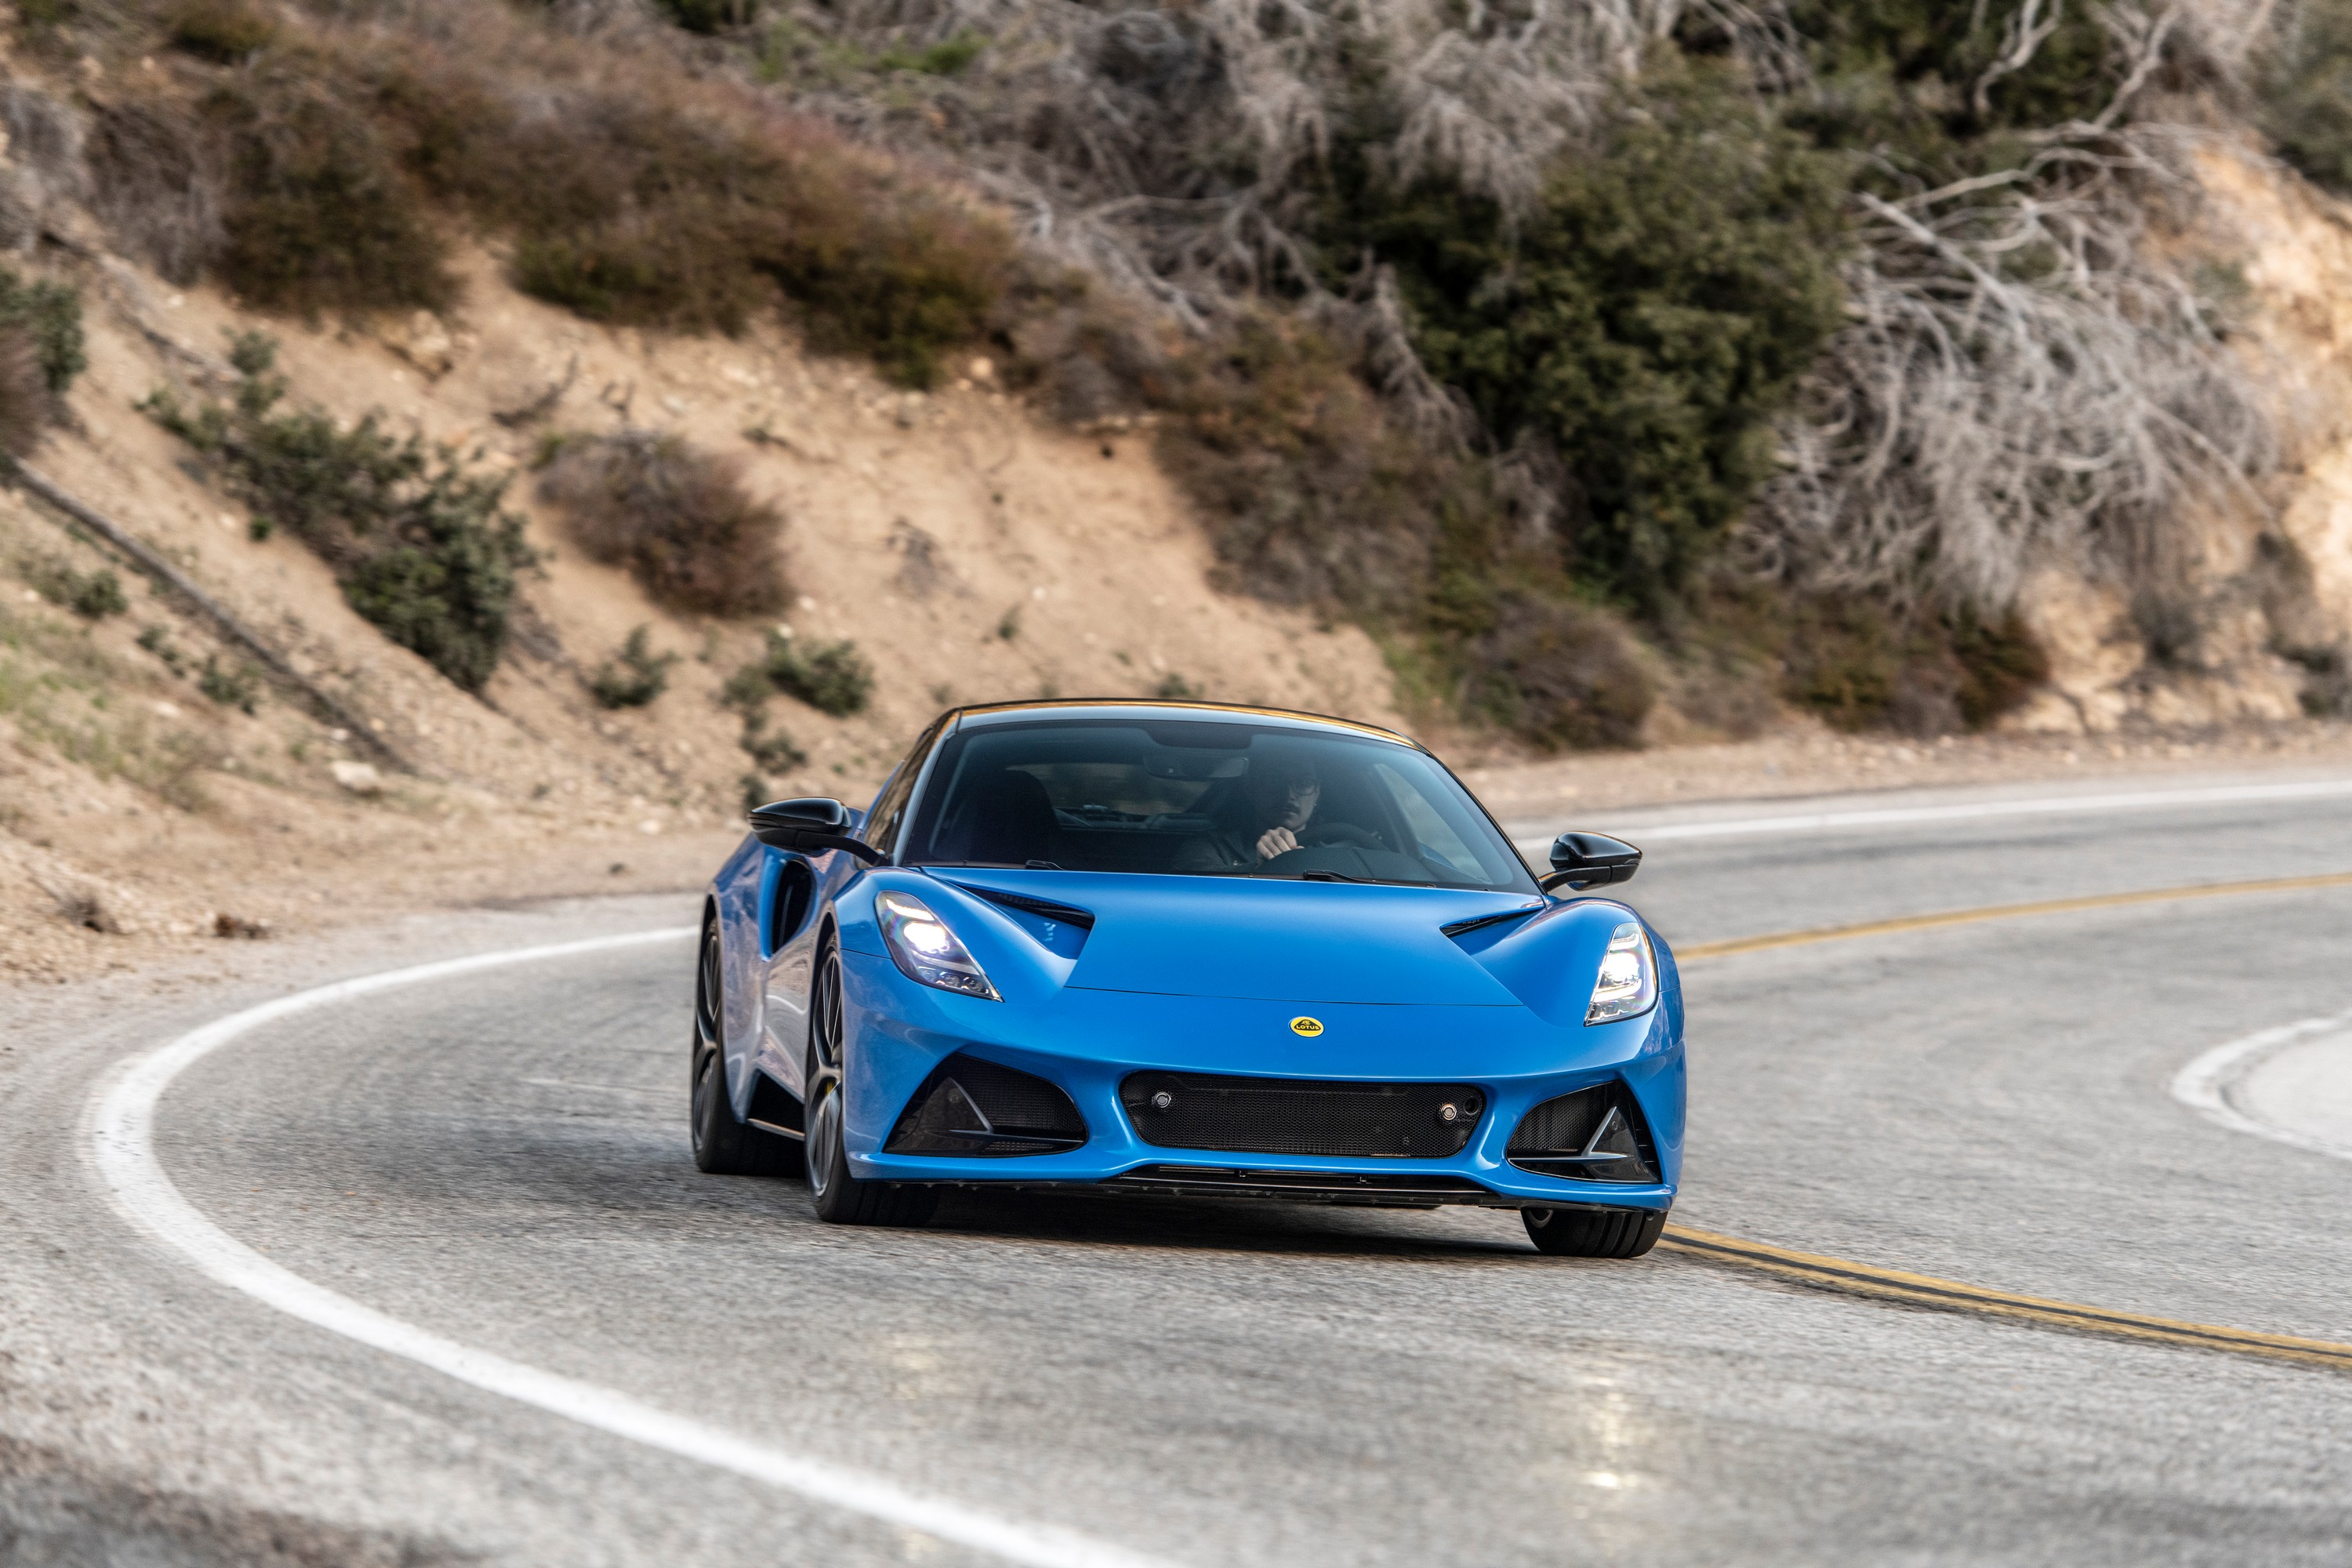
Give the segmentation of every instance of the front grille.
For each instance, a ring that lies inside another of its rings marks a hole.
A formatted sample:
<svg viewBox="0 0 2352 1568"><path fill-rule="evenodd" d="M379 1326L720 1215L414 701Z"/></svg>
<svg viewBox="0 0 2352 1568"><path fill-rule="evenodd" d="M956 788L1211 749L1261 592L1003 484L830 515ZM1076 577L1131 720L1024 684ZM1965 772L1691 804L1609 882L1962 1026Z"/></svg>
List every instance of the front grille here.
<svg viewBox="0 0 2352 1568"><path fill-rule="evenodd" d="M1147 1195L1192 1197L1213 1196L1281 1200L1375 1206L1431 1207L1445 1204L1499 1203L1494 1193L1465 1178L1447 1175L1252 1171L1168 1164L1140 1167L1100 1184L1101 1190Z"/></svg>
<svg viewBox="0 0 2352 1568"><path fill-rule="evenodd" d="M1139 1138L1152 1146L1269 1154L1444 1158L1465 1149L1486 1106L1485 1094L1469 1085L1340 1083L1149 1071L1132 1074L1119 1086L1122 1104Z"/></svg>
<svg viewBox="0 0 2352 1568"><path fill-rule="evenodd" d="M1511 1164L1539 1173L1588 1181L1646 1184L1659 1180L1655 1152L1637 1102L1623 1083L1613 1080L1542 1102L1531 1110L1514 1131L1505 1154Z"/></svg>
<svg viewBox="0 0 2352 1568"><path fill-rule="evenodd" d="M885 1152L934 1155L1015 1156L1055 1152L1083 1145L1087 1134L1083 1117L1067 1094L1046 1079L959 1052L944 1060L915 1092L885 1146Z"/></svg>

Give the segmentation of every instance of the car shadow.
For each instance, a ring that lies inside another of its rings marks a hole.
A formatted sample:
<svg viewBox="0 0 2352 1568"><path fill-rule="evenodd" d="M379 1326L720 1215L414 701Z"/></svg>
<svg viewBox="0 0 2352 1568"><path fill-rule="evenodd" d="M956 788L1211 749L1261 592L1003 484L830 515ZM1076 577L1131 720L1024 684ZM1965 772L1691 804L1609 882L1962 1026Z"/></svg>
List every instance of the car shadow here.
<svg viewBox="0 0 2352 1568"><path fill-rule="evenodd" d="M1526 1239L1515 1213L1470 1207L1406 1210L1323 1204L1217 1199L1181 1200L1055 1191L992 1193L962 1187L946 1192L929 1230L945 1234L1094 1246L1321 1256L1534 1259L1539 1257Z"/></svg>

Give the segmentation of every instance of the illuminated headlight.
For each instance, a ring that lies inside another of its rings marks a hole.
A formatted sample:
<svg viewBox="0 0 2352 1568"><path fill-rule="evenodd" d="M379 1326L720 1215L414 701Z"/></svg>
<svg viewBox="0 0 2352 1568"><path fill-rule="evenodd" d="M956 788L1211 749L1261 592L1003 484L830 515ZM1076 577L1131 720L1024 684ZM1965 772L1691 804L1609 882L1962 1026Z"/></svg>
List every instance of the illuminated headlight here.
<svg viewBox="0 0 2352 1568"><path fill-rule="evenodd" d="M1639 922L1626 922L1616 927L1604 955L1585 1018L1588 1025L1635 1016L1649 1010L1657 1000L1656 963L1650 942Z"/></svg>
<svg viewBox="0 0 2352 1568"><path fill-rule="evenodd" d="M876 910L878 925L891 957L902 972L920 984L967 995L1000 1001L1000 995L960 940L921 900L903 892L883 891L876 897Z"/></svg>

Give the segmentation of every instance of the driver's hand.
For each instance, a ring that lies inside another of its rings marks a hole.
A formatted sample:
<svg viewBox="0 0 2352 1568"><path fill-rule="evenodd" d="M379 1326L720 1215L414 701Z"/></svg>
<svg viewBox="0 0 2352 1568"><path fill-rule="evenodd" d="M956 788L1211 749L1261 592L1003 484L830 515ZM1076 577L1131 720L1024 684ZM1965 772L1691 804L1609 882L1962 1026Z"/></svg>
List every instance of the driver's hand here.
<svg viewBox="0 0 2352 1568"><path fill-rule="evenodd" d="M1299 847L1298 841L1292 830L1284 826L1276 826L1266 831L1256 842L1256 851L1261 863Z"/></svg>

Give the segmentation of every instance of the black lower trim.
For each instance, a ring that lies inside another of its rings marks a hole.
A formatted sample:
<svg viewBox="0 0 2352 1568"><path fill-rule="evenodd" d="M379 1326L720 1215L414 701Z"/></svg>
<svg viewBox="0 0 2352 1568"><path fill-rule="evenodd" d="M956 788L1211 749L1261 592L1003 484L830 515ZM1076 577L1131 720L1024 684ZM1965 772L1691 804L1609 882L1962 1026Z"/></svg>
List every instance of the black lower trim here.
<svg viewBox="0 0 2352 1568"><path fill-rule="evenodd" d="M1518 1206L1517 1200L1507 1200L1468 1178L1443 1175L1252 1171L1163 1164L1141 1167L1096 1184L1102 1191L1169 1196L1249 1198L1380 1206L1426 1207L1450 1204Z"/></svg>
<svg viewBox="0 0 2352 1568"><path fill-rule="evenodd" d="M1637 1101L1626 1085L1614 1079L1542 1102L1529 1110L1515 1129L1505 1153L1512 1165L1538 1174L1583 1181L1636 1184L1651 1184L1660 1180L1660 1167L1654 1143Z"/></svg>
<svg viewBox="0 0 2352 1568"><path fill-rule="evenodd" d="M804 1138L804 1109L801 1099L762 1071L754 1069L754 1085L747 1121L761 1129L797 1140Z"/></svg>
<svg viewBox="0 0 2352 1568"><path fill-rule="evenodd" d="M949 1057L917 1088L885 1145L884 1152L937 1156L1004 1158L1061 1152L1083 1146L1088 1135L1084 1118L1066 1091L1046 1079L960 1052Z"/></svg>

